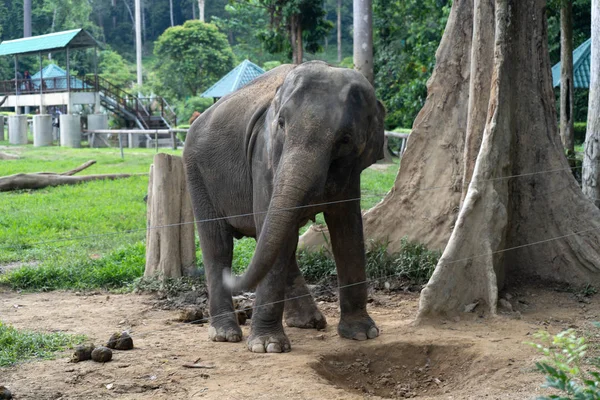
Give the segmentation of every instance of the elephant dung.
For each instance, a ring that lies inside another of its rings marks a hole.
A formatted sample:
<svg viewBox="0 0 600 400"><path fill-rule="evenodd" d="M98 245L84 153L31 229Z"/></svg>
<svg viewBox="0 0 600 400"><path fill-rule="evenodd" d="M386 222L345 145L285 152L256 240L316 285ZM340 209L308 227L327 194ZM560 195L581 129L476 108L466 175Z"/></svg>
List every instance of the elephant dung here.
<svg viewBox="0 0 600 400"><path fill-rule="evenodd" d="M80 345L76 347L75 347L73 355L72 354L70 362L76 363L82 361L90 360L92 357L92 353L95 347L92 343L87 345Z"/></svg>
<svg viewBox="0 0 600 400"><path fill-rule="evenodd" d="M108 348L103 346L99 346L92 351L91 356L93 361L104 363L110 361L112 358L112 350Z"/></svg>
<svg viewBox="0 0 600 400"><path fill-rule="evenodd" d="M111 349L122 350L128 350L133 349L133 340L131 336L125 331L119 333L115 333L110 337L106 346Z"/></svg>
<svg viewBox="0 0 600 400"><path fill-rule="evenodd" d="M203 307L197 306L188 306L183 309L180 312L178 320L182 322L190 323L195 324L200 324L204 322L204 311Z"/></svg>

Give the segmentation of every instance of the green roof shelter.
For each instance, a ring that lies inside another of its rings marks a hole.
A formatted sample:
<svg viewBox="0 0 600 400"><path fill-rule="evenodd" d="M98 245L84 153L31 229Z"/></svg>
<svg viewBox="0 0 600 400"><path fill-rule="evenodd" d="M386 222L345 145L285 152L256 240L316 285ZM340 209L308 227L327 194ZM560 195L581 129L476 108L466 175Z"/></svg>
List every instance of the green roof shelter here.
<svg viewBox="0 0 600 400"><path fill-rule="evenodd" d="M235 91L244 86L265 72L263 69L246 59L223 77L201 95L201 97L212 98L219 98Z"/></svg>
<svg viewBox="0 0 600 400"><path fill-rule="evenodd" d="M30 37L4 41L0 43L0 56L14 56L15 80L0 82L0 95L16 97L12 101L18 114L18 96L23 95L44 94L45 88L69 92L73 89L83 89L70 86L78 81L72 79L70 75L70 51L77 49L94 48L94 76L97 76L97 49L100 45L89 33L82 29L75 29ZM54 87L47 87L51 82L47 80L42 67L42 53L66 51L66 72L61 86L55 78ZM35 75L38 85L31 79L20 79L18 71L18 56L38 55L40 62L40 71Z"/></svg>
<svg viewBox="0 0 600 400"><path fill-rule="evenodd" d="M589 88L590 80L590 68L591 46L591 39L589 39L575 49L573 53L573 72L574 88ZM556 87L560 86L560 72L561 64L560 62L552 67L553 87Z"/></svg>

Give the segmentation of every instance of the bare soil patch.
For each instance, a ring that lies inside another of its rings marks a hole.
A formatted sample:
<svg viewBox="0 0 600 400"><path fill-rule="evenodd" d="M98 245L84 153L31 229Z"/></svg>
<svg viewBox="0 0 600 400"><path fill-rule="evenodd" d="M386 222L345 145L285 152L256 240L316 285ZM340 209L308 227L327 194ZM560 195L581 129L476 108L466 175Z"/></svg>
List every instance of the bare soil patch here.
<svg viewBox="0 0 600 400"><path fill-rule="evenodd" d="M208 325L178 322L180 311L166 308L152 295L94 293L86 294L59 292L26 294L9 291L0 292L0 319L18 328L86 334L95 345L105 344L111 334L124 330L131 332L135 348L129 351L115 351L111 362L103 364L91 362L69 363L71 352L60 354L56 360L35 361L0 370L0 384L8 387L17 399L225 399L329 399L394 398L445 399L532 399L546 392L541 388L544 378L534 369L534 362L540 358L525 342L540 328L554 333L570 327L593 333L590 322L598 320L600 305L596 298L582 300L571 293L539 288L525 288L511 292L510 301L517 312L502 314L495 318L482 318L475 312L431 325L413 326L412 321L418 306L418 293L373 293L368 308L381 330L381 337L361 343L338 338L336 331L339 314L337 302L318 301L330 324L325 331L286 328L292 344L292 352L285 354L254 354L247 351L245 343L213 343L208 340ZM184 364L196 363L215 368L185 368ZM246 338L249 332L248 323L243 329Z"/></svg>

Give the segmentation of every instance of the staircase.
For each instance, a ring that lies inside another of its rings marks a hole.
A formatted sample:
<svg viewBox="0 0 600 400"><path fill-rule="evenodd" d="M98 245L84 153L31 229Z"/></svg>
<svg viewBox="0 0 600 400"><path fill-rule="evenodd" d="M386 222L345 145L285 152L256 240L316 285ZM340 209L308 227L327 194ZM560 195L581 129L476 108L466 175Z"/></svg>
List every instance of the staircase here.
<svg viewBox="0 0 600 400"><path fill-rule="evenodd" d="M0 101L0 108L3 105L8 98L8 95L4 96Z"/></svg>
<svg viewBox="0 0 600 400"><path fill-rule="evenodd" d="M140 129L150 130L155 129L170 129L176 125L176 115L164 98L158 96L151 98L140 98L123 90L100 76L86 78L86 83L98 88L97 89L100 94L100 101L102 106L122 118L130 124ZM171 135L169 134L147 135L145 137L146 147L154 147L155 136L158 136L158 141L159 147L172 146ZM177 139L180 145L183 144Z"/></svg>

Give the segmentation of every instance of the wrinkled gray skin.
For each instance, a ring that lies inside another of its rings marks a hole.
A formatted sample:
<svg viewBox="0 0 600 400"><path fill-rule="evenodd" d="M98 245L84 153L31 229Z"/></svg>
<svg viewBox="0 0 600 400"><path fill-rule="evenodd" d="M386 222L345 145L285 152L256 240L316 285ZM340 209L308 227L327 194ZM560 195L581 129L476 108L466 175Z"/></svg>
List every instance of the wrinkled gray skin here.
<svg viewBox="0 0 600 400"><path fill-rule="evenodd" d="M187 136L184 153L184 162L196 220L218 219L197 224L208 284L211 321L209 332L212 341L238 342L243 337L233 310L231 292L256 287L256 300L248 346L252 352L287 352L292 348L281 323L284 312L287 326L323 329L327 322L311 298L295 258L299 228L322 211L330 231L340 286L351 285L340 289L341 318L338 329L339 336L360 340L378 337L379 330L366 311L365 256L360 202L356 200L326 205L320 203L360 198L360 172L382 156L384 109L376 99L373 87L360 73L349 69L332 68L321 62L309 62L298 66L284 65L268 72L240 90L221 99L194 122ZM257 237L256 252L245 274L239 277L230 276L234 239L245 236Z"/></svg>

